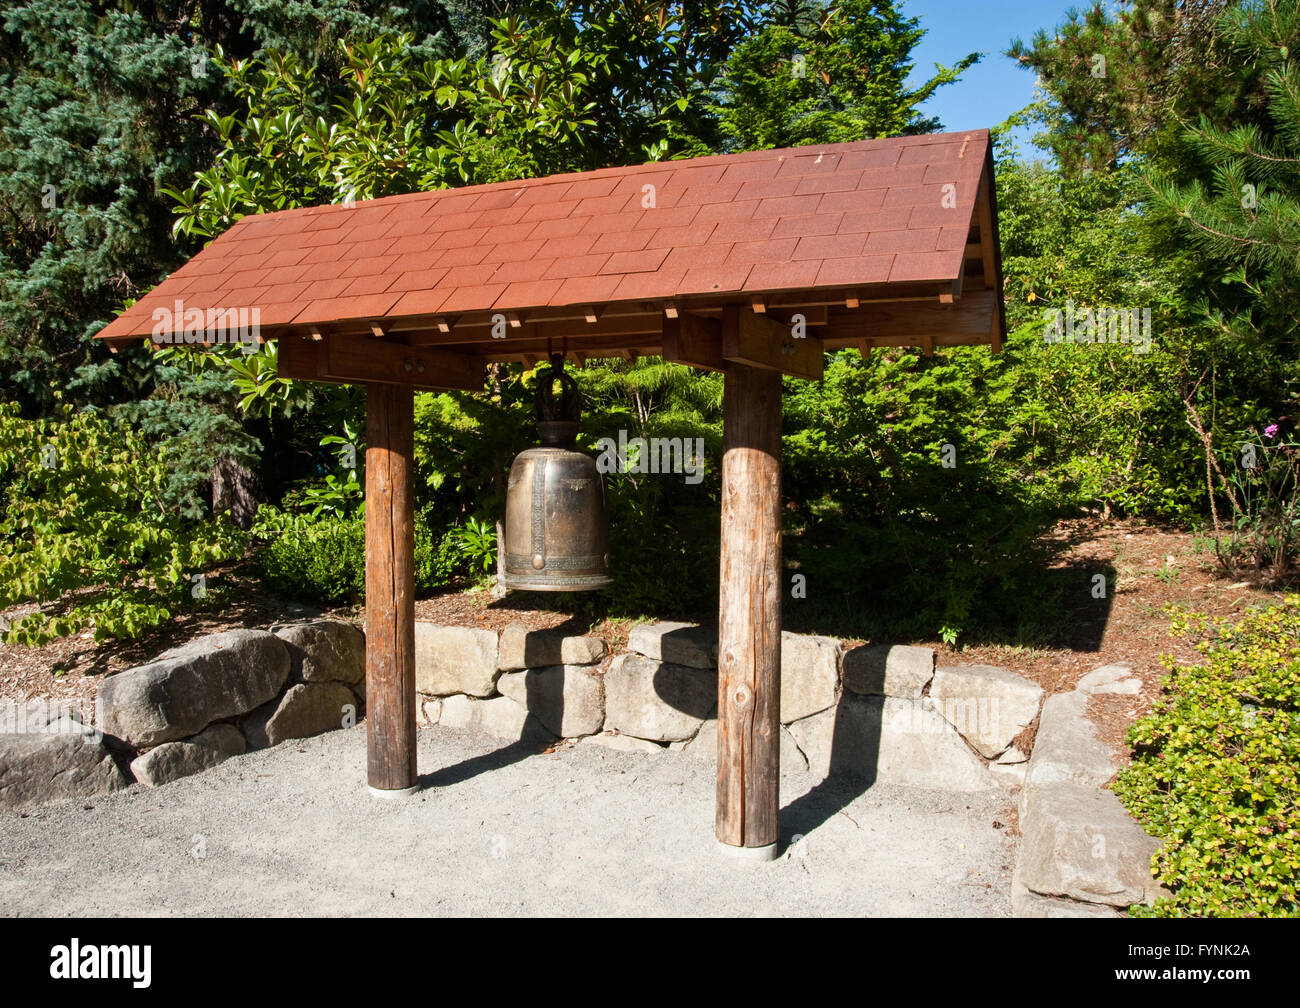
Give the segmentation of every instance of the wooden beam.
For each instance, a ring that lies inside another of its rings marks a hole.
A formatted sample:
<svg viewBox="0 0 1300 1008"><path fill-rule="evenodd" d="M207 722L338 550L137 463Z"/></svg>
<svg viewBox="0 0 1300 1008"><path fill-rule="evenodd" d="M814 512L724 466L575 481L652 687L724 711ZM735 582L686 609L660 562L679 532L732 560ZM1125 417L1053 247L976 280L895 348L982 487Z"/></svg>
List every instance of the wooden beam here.
<svg viewBox="0 0 1300 1008"><path fill-rule="evenodd" d="M367 386L366 508L366 669L367 777L370 788L380 794L411 791L417 787L415 692L413 492L414 458L413 435L413 391L410 386L374 385Z"/></svg>
<svg viewBox="0 0 1300 1008"><path fill-rule="evenodd" d="M721 325L716 321L684 312L679 318L667 320L664 324L662 354L664 360L719 372L726 371L726 362L722 355Z"/></svg>
<svg viewBox="0 0 1300 1008"><path fill-rule="evenodd" d="M382 342L363 342L331 336L324 344L326 350L323 372L326 377L362 383L412 384L420 387L480 391L484 380L482 362L474 357L442 350L414 347Z"/></svg>
<svg viewBox="0 0 1300 1008"><path fill-rule="evenodd" d="M457 389L476 392L483 388L484 358L469 355L352 337L330 335L318 340L314 334L308 338L291 335L281 336L278 341L278 373L280 377L336 384L408 384L423 390Z"/></svg>
<svg viewBox="0 0 1300 1008"><path fill-rule="evenodd" d="M995 247L996 231L993 225L991 201L989 190L992 184L992 177L987 171L982 180L975 211L978 221L980 236L981 262L986 284L991 284L998 272Z"/></svg>
<svg viewBox="0 0 1300 1008"><path fill-rule="evenodd" d="M824 368L824 347L821 339L814 336L795 338L788 327L767 317L740 310L737 305L724 309L722 333L722 355L726 360L780 372L807 379L821 380Z"/></svg>
<svg viewBox="0 0 1300 1008"><path fill-rule="evenodd" d="M838 309L832 311L827 325L817 331L827 346L848 345L869 338L885 342L898 341L897 345L920 345L922 335L934 335L941 346L945 336L981 336L987 343L991 328L996 296L993 291L966 292L959 302L945 305L935 301L881 305L865 305L858 310Z"/></svg>
<svg viewBox="0 0 1300 1008"><path fill-rule="evenodd" d="M793 324L794 316L799 315L803 316L805 325L809 327L818 327L826 325L829 317L829 307L824 305L793 309L787 308L771 309L768 313L771 318L787 325Z"/></svg>
<svg viewBox="0 0 1300 1008"><path fill-rule="evenodd" d="M724 847L758 860L776 857L779 832L780 653L781 649L781 379L779 373L732 362L726 371L724 401L724 447L722 479L718 670L718 753L716 806L716 837ZM723 323L735 327L739 320L733 311Z"/></svg>

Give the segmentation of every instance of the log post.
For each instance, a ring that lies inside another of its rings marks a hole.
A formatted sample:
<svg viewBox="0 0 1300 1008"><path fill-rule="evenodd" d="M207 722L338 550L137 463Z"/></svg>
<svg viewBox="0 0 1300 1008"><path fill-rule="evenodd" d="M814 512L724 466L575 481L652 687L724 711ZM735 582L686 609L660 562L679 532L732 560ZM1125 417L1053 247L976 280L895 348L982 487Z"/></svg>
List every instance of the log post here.
<svg viewBox="0 0 1300 1008"><path fill-rule="evenodd" d="M727 852L756 859L775 858L779 833L779 777L781 601L780 473L782 401L781 373L729 362L725 374L720 557L718 746L716 836Z"/></svg>
<svg viewBox="0 0 1300 1008"><path fill-rule="evenodd" d="M366 512L366 678L368 781L372 793L385 797L416 791L413 512L413 389L408 385L367 385Z"/></svg>

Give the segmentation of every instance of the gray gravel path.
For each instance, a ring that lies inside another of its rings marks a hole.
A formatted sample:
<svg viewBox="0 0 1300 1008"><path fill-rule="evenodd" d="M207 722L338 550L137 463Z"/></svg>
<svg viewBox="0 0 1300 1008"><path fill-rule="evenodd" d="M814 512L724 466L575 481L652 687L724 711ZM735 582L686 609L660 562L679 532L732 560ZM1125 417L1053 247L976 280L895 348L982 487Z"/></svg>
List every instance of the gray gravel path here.
<svg viewBox="0 0 1300 1008"><path fill-rule="evenodd" d="M786 855L774 864L738 861L718 853L713 836L714 767L678 753L621 753L584 745L548 754L474 733L435 728L419 731L419 764L426 789L412 799L380 801L364 788L365 734L362 726L234 758L213 770L154 790L139 787L93 800L0 815L0 913L11 915L644 915L1009 916L1013 844L993 822L1006 822L1009 800L997 791L984 797L873 784L864 793L841 782L819 785L807 774L789 774L781 782Z"/></svg>

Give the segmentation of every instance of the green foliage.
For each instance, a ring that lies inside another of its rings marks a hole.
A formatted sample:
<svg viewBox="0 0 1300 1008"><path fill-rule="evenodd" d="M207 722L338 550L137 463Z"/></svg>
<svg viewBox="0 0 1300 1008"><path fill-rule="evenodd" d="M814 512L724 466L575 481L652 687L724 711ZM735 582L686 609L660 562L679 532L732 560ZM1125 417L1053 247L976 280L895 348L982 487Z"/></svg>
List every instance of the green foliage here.
<svg viewBox="0 0 1300 1008"><path fill-rule="evenodd" d="M326 604L355 604L365 597L365 533L363 520L327 516L313 521L284 519L264 507L259 513L259 523L253 533L269 536L257 559L260 576L269 588L289 598L309 600Z"/></svg>
<svg viewBox="0 0 1300 1008"><path fill-rule="evenodd" d="M41 608L14 621L4 639L33 646L92 627L96 640L135 636L167 619L192 597L203 597L194 579L219 563L242 554L242 535L222 516L186 516L171 504L173 471L166 451L150 444L136 429L116 426L98 414L64 409L57 420L26 421L12 404L0 407L0 489L5 505L0 521L0 608L36 601Z"/></svg>
<svg viewBox="0 0 1300 1008"><path fill-rule="evenodd" d="M1237 356L1248 355L1253 371L1268 378L1273 390L1294 397L1300 380L1300 311L1296 310L1300 292L1300 96L1300 2L1281 0L1265 5L1248 4L1225 12L1216 24L1215 38L1232 56L1226 89L1246 97L1226 110L1217 104L1185 109L1182 121L1186 128L1152 160L1153 216L1200 253L1204 288L1200 305L1227 343L1237 344Z"/></svg>
<svg viewBox="0 0 1300 1008"><path fill-rule="evenodd" d="M1134 760L1118 777L1115 790L1130 811L1166 842L1153 860L1153 871L1173 895L1131 912L1139 916L1300 916L1296 881L1300 874L1300 829L1297 825L1296 798L1300 791L1300 596L1289 595L1279 604L1249 613L1236 625L1195 615L1174 617L1174 632L1199 635L1200 663L1181 667L1168 658L1164 689L1151 714L1129 729Z"/></svg>
<svg viewBox="0 0 1300 1008"><path fill-rule="evenodd" d="M212 237L246 214L444 188L452 184L488 182L571 170L579 164L581 129L592 124L582 54L558 52L554 41L512 20L494 23L494 58L423 60L410 34L382 35L370 41L341 42L337 81L322 76L320 67L293 54L274 53L263 60L232 60L219 51L214 62L228 78L242 109L225 115L208 109L204 120L223 145L217 161L184 190L165 190L177 203L177 232Z"/></svg>
<svg viewBox="0 0 1300 1008"><path fill-rule="evenodd" d="M718 83L719 100L714 109L727 150L769 149L819 143L847 142L866 138L938 131L938 119L922 116L917 109L941 86L954 82L962 72L980 60L977 52L964 57L952 68L938 67L937 75L912 90L905 85L913 67L908 55L924 34L918 19L904 17L889 0L835 0L814 20L810 11L790 11L781 20L770 22L735 48Z"/></svg>
<svg viewBox="0 0 1300 1008"><path fill-rule="evenodd" d="M453 534L459 553L465 558L470 570L478 574L490 574L496 569L497 546L495 525L473 516L465 524L454 529Z"/></svg>
<svg viewBox="0 0 1300 1008"><path fill-rule="evenodd" d="M465 570L465 562L459 548L459 542L454 529L441 536L432 533L427 519L416 526L414 551L415 583L417 594L426 595L451 586L458 574Z"/></svg>
<svg viewBox="0 0 1300 1008"><path fill-rule="evenodd" d="M1247 568L1273 582L1280 582L1293 570L1300 545L1300 444L1293 439L1279 436L1277 425L1270 425L1263 433L1253 432L1234 448L1218 453L1216 471L1232 509L1229 525L1214 541L1216 556L1225 573L1232 577L1240 576Z"/></svg>
<svg viewBox="0 0 1300 1008"><path fill-rule="evenodd" d="M1176 129L1178 110L1187 107L1229 106L1239 99L1222 69L1231 62L1213 28L1217 15L1238 0L1129 0L1108 6L1096 1L1068 10L1065 21L1053 30L1039 30L1028 45L1017 38L1006 53L1037 75L1050 100L1041 109L1046 132L1039 138L1071 176L1087 169L1108 171Z"/></svg>
<svg viewBox="0 0 1300 1008"><path fill-rule="evenodd" d="M362 517L323 516L315 519L264 505L252 533L264 543L257 557L258 572L267 586L286 597L330 605L357 604L365 600L365 525ZM456 534L434 535L425 517L416 522L414 541L415 588L418 594L427 594L450 585L464 565Z"/></svg>
<svg viewBox="0 0 1300 1008"><path fill-rule="evenodd" d="M913 351L839 352L830 358L822 384L789 381L785 392L786 556L808 579L808 601L786 604L822 611L823 626L847 634L925 638L931 635L1010 634L1026 640L1041 637L1043 610L1053 602L1051 587L1036 583L1044 560L1034 542L1060 506L1058 491L1036 468L1037 431L1019 411L1014 393L1019 376L1010 346L1000 358L981 350L952 350L928 359Z"/></svg>
<svg viewBox="0 0 1300 1008"><path fill-rule="evenodd" d="M223 116L232 96L210 56L217 48L243 59L263 49L293 53L304 59L331 58L337 39L355 34L365 38L400 25L420 40L416 49L424 59L445 56L454 42L442 4L413 0L397 8L361 0L236 0L199 4L178 1L93 3L87 0L7 0L0 26L0 389L5 399L17 399L28 414L54 411L53 390L66 388L80 400L98 403L144 397L150 388L149 358L136 351L111 360L90 334L142 289L152 286L193 250L175 243L167 188L181 185L209 162L218 149L216 137L194 119L207 111Z"/></svg>

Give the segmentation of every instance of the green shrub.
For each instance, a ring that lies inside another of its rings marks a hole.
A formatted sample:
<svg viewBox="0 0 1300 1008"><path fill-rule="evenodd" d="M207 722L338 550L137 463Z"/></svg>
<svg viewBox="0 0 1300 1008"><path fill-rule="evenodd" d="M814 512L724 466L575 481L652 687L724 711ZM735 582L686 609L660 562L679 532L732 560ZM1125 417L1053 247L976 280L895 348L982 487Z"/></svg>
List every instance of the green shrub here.
<svg viewBox="0 0 1300 1008"><path fill-rule="evenodd" d="M358 603L365 599L365 534L363 518L322 517L314 520L263 507L254 533L267 541L258 558L259 571L266 585L285 596L328 604ZM417 521L414 546L415 586L417 594L425 594L449 584L460 570L462 560L452 533L436 537L424 523Z"/></svg>
<svg viewBox="0 0 1300 1008"><path fill-rule="evenodd" d="M0 405L0 608L34 600L41 608L14 621L3 639L32 647L92 627L95 639L132 638L170 618L174 611L206 595L205 570L243 553L243 535L223 515L190 517L169 506L173 472L169 453L129 427L113 423L98 414L62 408L58 420L24 420L13 405Z"/></svg>
<svg viewBox="0 0 1300 1008"><path fill-rule="evenodd" d="M1132 813L1167 842L1153 860L1153 870L1174 895L1133 911L1140 916L1298 916L1297 877L1300 873L1300 770L1300 596L1288 595L1281 604L1249 613L1236 625L1195 615L1175 616L1174 632L1198 634L1202 663L1178 668L1168 657L1164 691L1152 713L1129 729L1134 761L1120 774L1114 790Z"/></svg>
<svg viewBox="0 0 1300 1008"><path fill-rule="evenodd" d="M465 562L454 528L441 536L434 535L425 524L417 523L414 542L415 586L418 595L425 595L451 584L464 567Z"/></svg>
<svg viewBox="0 0 1300 1008"><path fill-rule="evenodd" d="M266 585L276 592L297 599L305 599L326 604L356 603L365 596L365 536L363 519L324 517L314 521L283 521L279 529L272 532L264 521L254 530L260 534L270 532L269 540L258 558L259 570ZM260 519L268 510L264 508L259 514Z"/></svg>

